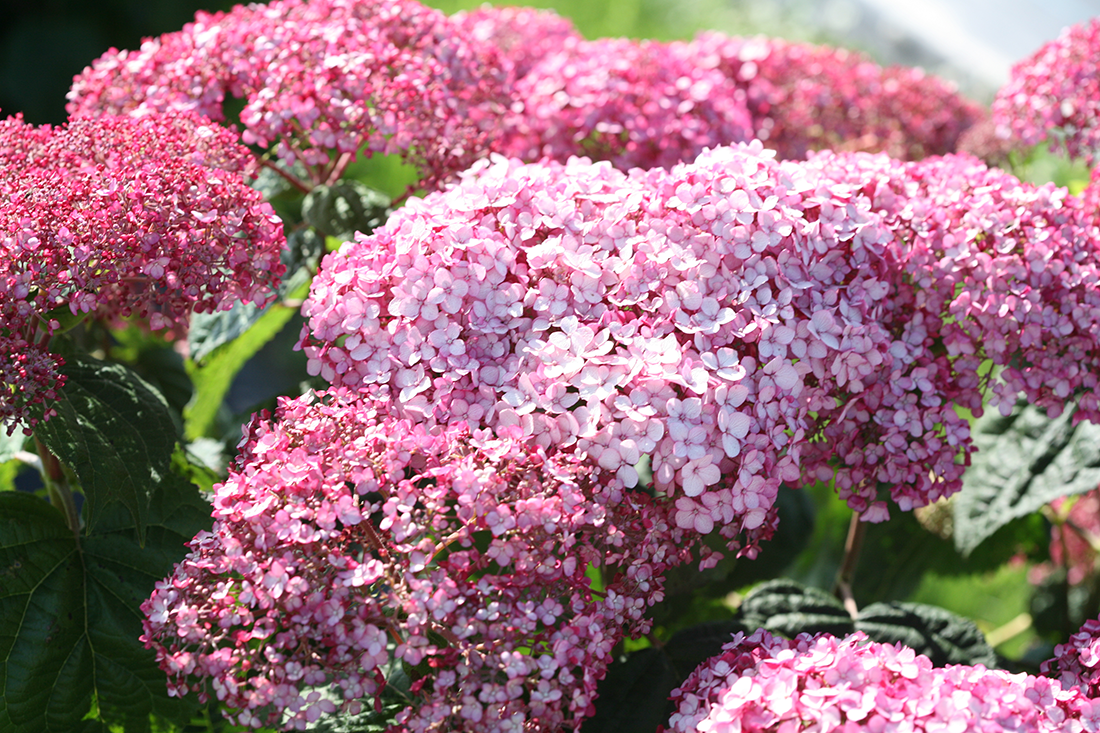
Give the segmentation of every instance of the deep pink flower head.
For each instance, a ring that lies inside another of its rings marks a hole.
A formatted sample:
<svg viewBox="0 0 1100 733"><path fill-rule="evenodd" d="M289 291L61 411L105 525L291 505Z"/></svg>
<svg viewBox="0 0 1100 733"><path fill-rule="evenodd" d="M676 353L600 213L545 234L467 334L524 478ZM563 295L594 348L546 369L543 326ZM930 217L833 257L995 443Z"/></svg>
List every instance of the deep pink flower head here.
<svg viewBox="0 0 1100 733"><path fill-rule="evenodd" d="M1088 24L1067 27L1057 39L1045 45L1034 54L1013 66L1009 82L998 92L992 107L995 121L1029 146L1048 140L1052 147L1064 149L1071 157L1084 159L1091 167L1097 160L1097 152L1100 148L1100 76L1097 72L1097 59L1100 55L1100 19L1093 19Z"/></svg>
<svg viewBox="0 0 1100 733"><path fill-rule="evenodd" d="M458 424L436 429L387 416L385 406L332 395L281 401L273 421L257 417L247 428L240 455L226 482L215 487L213 531L196 536L187 556L144 604L146 644L155 649L174 693L213 691L239 723L303 726L328 711L355 711L381 690L383 671L395 658L415 668L410 705L397 716L397 731L555 731L574 728L592 713L596 687L623 635L646 632L645 608L661 599L664 570L684 560L681 532L669 526L652 500L643 493L626 491L613 477L564 453L550 455L512 430L499 437ZM592 567L618 568L597 591L585 573Z"/></svg>
<svg viewBox="0 0 1100 733"><path fill-rule="evenodd" d="M1045 678L962 665L934 668L928 658L904 646L870 642L861 632L845 637L799 635L793 640L778 638L761 629L750 636L738 633L723 649L723 653L702 664L671 696L677 708L665 730L671 733L792 733L808 730L852 733L887 731L993 733L1080 733L1100 730L1100 702Z"/></svg>
<svg viewBox="0 0 1100 733"><path fill-rule="evenodd" d="M1043 674L1056 680L1066 689L1078 689L1090 698L1100 698L1100 619L1093 619L1085 622L1079 631L1071 636L1067 642L1056 646L1053 658L1042 663L1041 670Z"/></svg>
<svg viewBox="0 0 1100 733"><path fill-rule="evenodd" d="M781 158L800 159L812 150L829 149L888 153L896 158L913 159L955 151L959 135L984 116L980 106L961 97L950 83L911 67L880 67L858 52L775 39L731 37L707 31L688 44L677 44L699 69L717 69L745 96L756 137L778 152Z"/></svg>
<svg viewBox="0 0 1100 733"><path fill-rule="evenodd" d="M457 12L451 19L477 41L491 44L500 50L502 59L511 65L515 79L522 78L539 62L548 56L561 51L563 46L583 39L569 18L561 17L552 11L525 7L499 7L486 4L474 10Z"/></svg>
<svg viewBox="0 0 1100 733"><path fill-rule="evenodd" d="M494 149L511 156L533 161L546 156L562 162L574 155L584 155L596 160L610 160L618 169L664 167L692 159L705 148L745 141L752 137L752 127L742 93L716 70L700 67L679 47L658 42L623 39L584 40L572 37L564 39L560 52L546 56L515 83L515 112L510 116L508 134Z"/></svg>
<svg viewBox="0 0 1100 733"><path fill-rule="evenodd" d="M69 112L142 114L165 109L194 109L220 122L227 97L244 99L240 119L244 142L271 149L285 166L299 161L308 166L315 183L324 183L342 156L398 153L422 171L422 186L430 187L484 155L506 106L507 77L491 44L476 42L443 14L411 0L286 0L263 5L238 6L228 12L200 13L183 30L147 40L137 52L111 50L75 79L70 95Z"/></svg>
<svg viewBox="0 0 1100 733"><path fill-rule="evenodd" d="M62 326L57 319L88 314L107 319L136 316L155 330L185 321L191 311L214 311L242 300L262 304L274 296L274 288L284 268L279 259L284 240L281 223L257 191L246 184L255 160L230 132L190 113L173 113L134 117L75 118L60 128L37 128L13 117L0 123L0 342L5 386L15 388L0 395L0 421L10 424L25 417L26 405L56 396L58 357L45 350L50 336Z"/></svg>

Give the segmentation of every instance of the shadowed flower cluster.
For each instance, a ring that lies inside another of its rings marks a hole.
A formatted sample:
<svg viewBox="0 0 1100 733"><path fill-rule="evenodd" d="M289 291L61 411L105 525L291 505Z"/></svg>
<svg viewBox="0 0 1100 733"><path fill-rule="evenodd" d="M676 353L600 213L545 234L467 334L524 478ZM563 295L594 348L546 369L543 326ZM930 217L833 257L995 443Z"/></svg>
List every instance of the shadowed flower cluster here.
<svg viewBox="0 0 1100 733"><path fill-rule="evenodd" d="M147 40L138 51L109 51L75 80L70 96L69 112L143 114L164 109L192 109L216 120L225 121L227 101L236 98L244 101L239 116L245 142L269 150L287 169L297 161L309 167L313 184L331 182L355 154L398 154L421 170L421 186L430 188L483 155L508 104L503 100L508 81L492 45L476 42L443 14L411 0L284 0L266 5L239 5L229 12L200 13L183 30Z"/></svg>
<svg viewBox="0 0 1100 733"><path fill-rule="evenodd" d="M213 691L241 724L282 723L301 728L327 711L359 711L362 699L381 693L392 662L414 670L407 708L396 717L401 730L553 731L575 726L592 713L595 690L621 637L648 631L644 611L663 597L662 578L666 568L684 561L680 535L645 494L625 491L611 476L566 454L549 454L508 429L499 437L458 424L435 430L387 416L385 406L332 395L281 402L273 421L258 416L248 428L229 480L214 489L214 529L193 539L190 553L144 605L146 644L154 648L176 694ZM605 568L606 587L592 588L589 568Z"/></svg>
<svg viewBox="0 0 1100 733"><path fill-rule="evenodd" d="M0 123L0 346L5 355L1 369L9 392L0 395L0 420L10 425L27 418L27 406L56 396L60 358L46 350L50 337L68 322L88 315L109 320L135 316L156 330L184 322L191 311L221 310L241 300L263 304L271 298L281 273L282 225L269 205L246 182L255 161L230 132L186 112L134 118L119 117L75 118L61 128L35 127L13 117Z"/></svg>
<svg viewBox="0 0 1100 733"><path fill-rule="evenodd" d="M738 634L723 647L723 653L702 664L671 696L677 707L666 730L672 733L793 733L807 729L848 733L897 731L999 733L1010 730L1022 733L1080 733L1100 730L1100 702L1047 678L959 664L936 669L928 658L904 646L870 642L861 632L841 639L826 635L802 634L790 641L759 630L749 636Z"/></svg>

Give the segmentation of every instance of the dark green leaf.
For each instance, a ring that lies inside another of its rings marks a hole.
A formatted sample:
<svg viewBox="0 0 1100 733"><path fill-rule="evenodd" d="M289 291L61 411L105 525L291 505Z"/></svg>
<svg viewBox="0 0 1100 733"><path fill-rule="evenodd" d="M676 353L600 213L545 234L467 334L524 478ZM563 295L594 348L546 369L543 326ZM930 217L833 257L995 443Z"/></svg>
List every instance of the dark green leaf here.
<svg viewBox="0 0 1100 733"><path fill-rule="evenodd" d="M854 622L841 603L830 594L817 588L807 587L792 581L780 579L763 583L746 596L739 609L740 619L747 629L763 628L791 639L801 633L829 633L839 637L854 632Z"/></svg>
<svg viewBox="0 0 1100 733"><path fill-rule="evenodd" d="M1032 513L1056 498L1087 492L1100 485L1100 426L1085 422L1073 426L1072 419L1077 406L1070 404L1059 418L1049 419L1042 410L1029 406L1018 406L1011 416L1004 417L994 413L979 419L973 426L974 443L979 448L963 478L963 488L955 500L954 530L956 546L964 553L969 553L1000 528L1012 521Z"/></svg>
<svg viewBox="0 0 1100 733"><path fill-rule="evenodd" d="M752 633L741 620L730 619L723 621L711 621L684 629L674 634L663 648L679 678L677 687L703 662L721 653L722 647L730 641L737 632Z"/></svg>
<svg viewBox="0 0 1100 733"><path fill-rule="evenodd" d="M668 721L667 705L669 694L683 679L673 667L669 657L660 649L652 647L631 653L624 662L617 662L609 666L607 675L598 685L595 715L583 723L581 733L651 733Z"/></svg>
<svg viewBox="0 0 1100 733"><path fill-rule="evenodd" d="M177 438L176 425L166 402L159 393L126 367L87 359L70 358L62 369L66 381L58 399L48 405L56 410L56 415L36 428L36 436L78 476L86 501L84 512L87 530L92 531L105 508L115 500L123 503L133 518L141 542L144 536L145 516L150 490L166 477Z"/></svg>
<svg viewBox="0 0 1100 733"><path fill-rule="evenodd" d="M357 180L343 180L331 186L318 186L307 195L303 204L302 213L304 221L324 235L347 240L357 231L367 234L383 224L388 216L391 201L385 194L370 188Z"/></svg>
<svg viewBox="0 0 1100 733"><path fill-rule="evenodd" d="M150 714L183 720L194 710L193 701L168 698L164 675L138 638L142 632L140 604L185 552L185 544L199 530L210 526L209 507L194 488L172 473L154 492L148 508L146 544L139 546L133 517L117 503L108 506L94 532L77 540L58 511L41 499L22 493L0 493L0 722L9 719L13 733L80 730L94 697L101 719L135 728L147 727Z"/></svg>
<svg viewBox="0 0 1100 733"><path fill-rule="evenodd" d="M982 664L990 668L997 667L996 655L977 626L970 620L938 607L916 603L891 602L873 604L863 608L855 622L856 629L865 633L873 641L905 645L929 657L936 666L952 664Z"/></svg>

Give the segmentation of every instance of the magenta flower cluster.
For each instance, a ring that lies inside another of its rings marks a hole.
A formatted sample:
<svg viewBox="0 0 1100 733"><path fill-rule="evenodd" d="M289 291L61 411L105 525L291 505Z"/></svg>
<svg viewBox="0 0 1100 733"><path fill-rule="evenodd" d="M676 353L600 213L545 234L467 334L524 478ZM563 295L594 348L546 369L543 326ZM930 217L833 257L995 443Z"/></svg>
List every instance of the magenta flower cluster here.
<svg viewBox="0 0 1100 733"><path fill-rule="evenodd" d="M458 186L410 204L370 237L359 237L325 260L305 306L304 344L311 370L331 383L390 397L406 417L444 424L456 419L491 428L515 426L542 446L569 448L634 486L641 456L650 456L654 487L676 500L678 525L704 534L719 526L727 537L768 526L778 483L836 477L842 496L869 520L886 518L886 505L877 499L878 483L890 483L894 500L906 510L957 491L971 436L955 405L980 412L985 393L1004 410L1022 393L1055 414L1071 394L1081 393L1081 419L1097 420L1096 375L1100 370L1097 246L1074 200L1052 186L1035 188L964 155L907 164L865 154L823 154L807 162L776 163L758 144L710 151L691 164L628 174L583 160L527 166L500 159L475 168ZM985 358L1005 367L996 379L978 372Z"/></svg>
<svg viewBox="0 0 1100 733"><path fill-rule="evenodd" d="M274 419L254 418L241 444L241 454L227 481L214 489L214 530L196 536L188 555L145 603L145 642L155 650L174 694L214 692L241 725L280 724L301 728L327 711L359 711L362 699L381 694L390 660L416 668L410 704L396 719L400 730L555 731L574 726L592 713L596 687L624 633L636 636L650 628L643 611L661 599L664 570L685 560L682 539L647 495L627 491L603 471L562 453L549 454L509 429L496 436L457 424L433 430L388 416L385 406L332 395L281 402ZM586 570L608 568L605 587L593 588Z"/></svg>
<svg viewBox="0 0 1100 733"><path fill-rule="evenodd" d="M1053 658L1042 663L1041 673L1057 680L1067 689L1074 688L1079 689L1090 698L1100 699L1100 619L1093 619L1085 622L1079 631L1071 636L1067 642L1056 646Z"/></svg>
<svg viewBox="0 0 1100 733"><path fill-rule="evenodd" d="M829 149L852 151L884 152L896 158L913 160L954 152L961 134L984 117L983 108L959 95L952 84L911 67L880 67L858 52L761 37L739 38L711 32L702 34L684 48L698 67L719 70L742 94L753 121L754 135L784 158L800 159L813 150Z"/></svg>
<svg viewBox="0 0 1100 733"><path fill-rule="evenodd" d="M585 155L596 160L609 160L619 169L665 167L693 158L706 148L752 139L752 122L744 102L744 94L718 70L701 66L679 45L624 39L600 39L593 42L567 37L558 53L547 55L516 81L514 92L518 109L509 119L507 135L493 148L508 156L532 161L547 157L563 162L573 155Z"/></svg>
<svg viewBox="0 0 1100 733"><path fill-rule="evenodd" d="M135 316L155 330L185 323L190 312L223 309L241 300L262 304L270 300L284 268L279 258L284 242L282 226L272 209L247 182L255 161L232 133L190 114L178 113L143 117L74 118L62 128L34 127L15 117L0 122L0 339L5 390L0 396L0 420L11 426L27 417L26 406L57 396L59 357L47 350L48 338L62 327L61 321L86 315L109 320Z"/></svg>
<svg viewBox="0 0 1100 733"><path fill-rule="evenodd" d="M809 730L840 733L946 733L954 731L972 733L1086 733L1100 730L1100 702L1050 679L962 665L935 668L929 659L904 646L871 642L860 632L841 639L803 634L790 641L759 630L748 636L739 633L723 647L723 653L703 664L671 696L677 708L665 730L672 733L791 733Z"/></svg>
<svg viewBox="0 0 1100 733"><path fill-rule="evenodd" d="M229 12L200 13L183 30L147 40L138 52L110 50L74 81L69 108L71 113L145 114L152 111L183 109L197 111L215 120L224 121L226 99L242 99L242 141L268 150L287 168L298 161L309 167L314 184L329 182L355 154L399 154L422 171L421 185L429 188L483 156L507 105L503 95L508 83L494 47L475 41L442 13L407 0L282 0L265 5L239 5Z"/></svg>
<svg viewBox="0 0 1100 733"><path fill-rule="evenodd" d="M992 106L993 116L1006 135L1013 135L1029 146L1048 140L1053 147L1064 149L1072 158L1080 158L1093 166L1100 150L1100 77L1096 70L1096 60L1100 52L1100 19L1095 19L1086 24L1067 27L1059 37L1013 67L1009 82L999 90Z"/></svg>

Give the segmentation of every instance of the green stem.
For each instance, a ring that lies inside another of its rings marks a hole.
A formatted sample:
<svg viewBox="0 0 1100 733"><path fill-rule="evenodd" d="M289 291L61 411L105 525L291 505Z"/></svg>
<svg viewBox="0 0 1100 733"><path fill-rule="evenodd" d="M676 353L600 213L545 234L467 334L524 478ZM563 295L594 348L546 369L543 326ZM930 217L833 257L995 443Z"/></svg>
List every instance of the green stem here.
<svg viewBox="0 0 1100 733"><path fill-rule="evenodd" d="M844 557L838 573L833 593L842 601L845 608L854 620L858 615L858 608L852 592L855 572L858 565L860 554L866 531L866 523L862 522L858 513L853 513L849 527L849 531L845 542Z"/></svg>
<svg viewBox="0 0 1100 733"><path fill-rule="evenodd" d="M39 438L35 438L36 449L42 462L42 474L51 504L61 511L79 546L80 520L74 499L69 479L60 461Z"/></svg>

